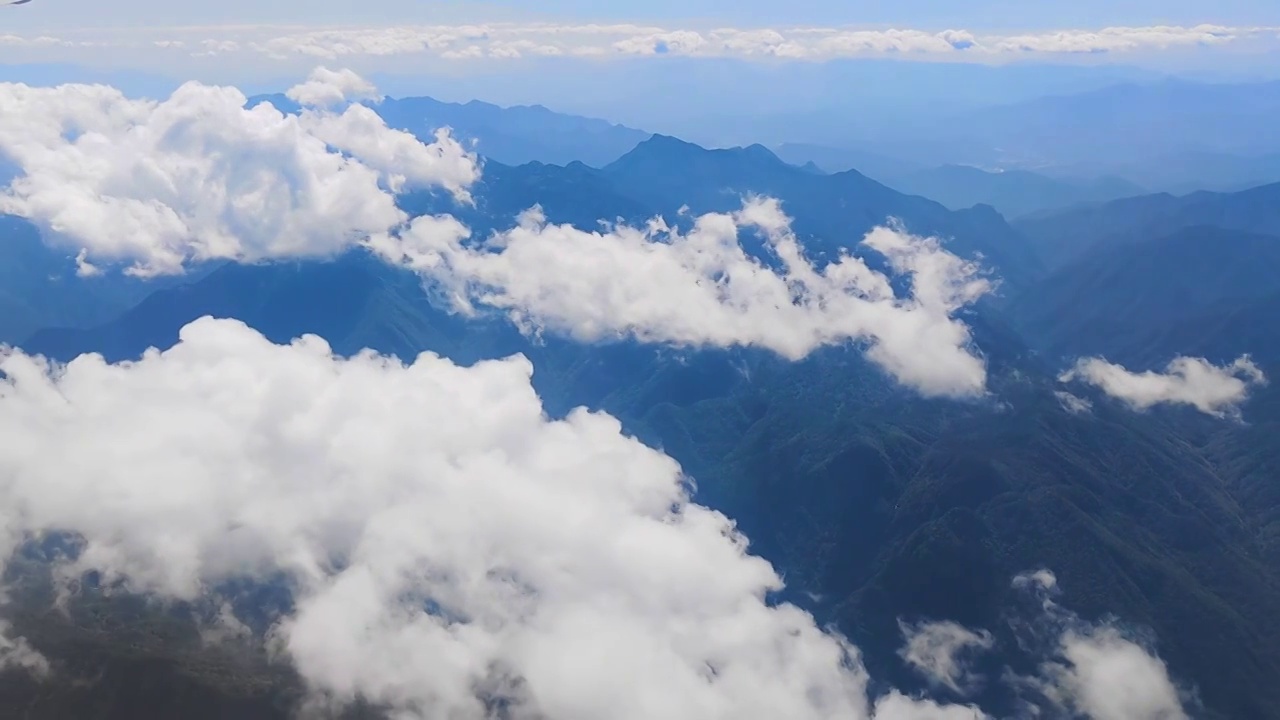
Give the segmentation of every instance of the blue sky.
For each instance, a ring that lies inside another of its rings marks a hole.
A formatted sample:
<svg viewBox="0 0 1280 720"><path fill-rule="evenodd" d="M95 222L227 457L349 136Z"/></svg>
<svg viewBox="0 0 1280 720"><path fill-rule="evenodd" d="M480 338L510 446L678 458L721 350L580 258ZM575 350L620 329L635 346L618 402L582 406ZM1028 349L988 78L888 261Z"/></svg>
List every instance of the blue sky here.
<svg viewBox="0 0 1280 720"><path fill-rule="evenodd" d="M505 1L473 2L427 2L415 0L229 0L213 3L160 0L33 0L28 5L5 9L0 32L92 25L269 23L352 23L489 21L540 18L561 20L660 21L705 21L747 26L786 24L883 24L936 29L963 27L974 29L1040 29L1113 25L1188 24L1208 23L1280 25L1280 1L1263 0L1083 0L1040 2L1024 0L893 0L788 0L650 0L625 2L593 0L542 0L538 3Z"/></svg>

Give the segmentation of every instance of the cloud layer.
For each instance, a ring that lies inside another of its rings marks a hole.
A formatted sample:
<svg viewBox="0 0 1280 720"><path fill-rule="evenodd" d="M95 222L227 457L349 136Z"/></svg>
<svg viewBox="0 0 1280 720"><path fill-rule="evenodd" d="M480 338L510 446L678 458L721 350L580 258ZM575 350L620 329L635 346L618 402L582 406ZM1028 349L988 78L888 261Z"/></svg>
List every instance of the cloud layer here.
<svg viewBox="0 0 1280 720"><path fill-rule="evenodd" d="M680 468L668 457L624 436L616 419L579 410L558 421L547 418L529 382L531 367L520 357L463 367L427 353L410 365L369 354L342 360L315 336L280 347L236 321L204 319L187 326L174 349L115 366L86 355L61 368L12 351L0 363L0 509L5 558L23 539L45 531L71 532L83 538L83 551L59 573L68 578L93 569L130 591L193 600L230 578L287 583L297 606L274 630L276 640L315 690L342 702L358 695L399 708L409 717L480 718L485 699L505 698L520 707L520 718L868 718L865 678L855 650L792 605L770 606L763 597L782 584L769 563L750 555L728 518L689 501ZM884 717L912 717L913 700L899 699Z"/></svg>
<svg viewBox="0 0 1280 720"><path fill-rule="evenodd" d="M923 29L883 27L778 27L774 28L678 27L631 24L562 24L533 22L350 28L300 28L246 27L230 30L191 28L149 32L148 42L154 49L194 56L245 54L281 59L301 57L320 59L425 55L453 61L508 60L529 57L574 57L595 58L668 55L696 57L768 58L817 61L848 57L909 56L992 59L1025 56L1137 52L1258 41L1273 43L1280 28L1204 24L1193 26L1160 25L1054 29L1019 33L996 33L970 29ZM0 44L27 47L110 45L108 38L0 35Z"/></svg>
<svg viewBox="0 0 1280 720"><path fill-rule="evenodd" d="M978 720L980 710L889 692L873 699L857 650L794 606L765 601L782 582L724 516L690 501L685 480L674 460L625 436L614 418L577 409L562 419L548 418L530 384L531 366L520 356L463 367L428 353L407 364L370 353L340 359L316 336L277 346L240 322L205 318L186 326L176 347L114 366L91 354L59 367L10 349L0 365L0 558L47 532L71 533L80 551L56 564L55 577L70 581L91 570L119 590L220 606L225 627L245 632L215 590L229 580L284 585L294 601L265 637L293 664L319 700L342 703L358 697L391 707L403 718L484 718L487 704L506 703L515 717L586 720L759 718L917 720ZM1025 680L1046 699L1098 720L1182 718L1163 663L1117 633L1073 622L1048 598L1054 577L1046 571L1019 581L1045 596L1046 628L1059 643L1038 677ZM908 627L907 661L957 687L969 675L962 650L992 648L990 635L937 623ZM0 640L0 660L42 670L42 661L19 639Z"/></svg>
<svg viewBox="0 0 1280 720"><path fill-rule="evenodd" d="M246 97L234 88L187 83L163 101L133 100L106 86L77 85L40 88L0 83L0 154L9 158L23 171L0 195L0 211L30 218L50 230L62 245L84 252L82 269L91 273L94 261L132 261L139 276L181 272L184 262L217 259L251 261L275 257L327 256L342 251L370 234L397 226L407 218L395 203L395 193L408 184L444 188L465 200L467 187L479 174L473 157L444 134L428 146L406 133L389 129L370 109L354 104L340 113L317 108L286 116L268 103L245 109ZM296 100L333 103L352 91L368 92L347 76L319 71L307 83L291 91Z"/></svg>
<svg viewBox="0 0 1280 720"><path fill-rule="evenodd" d="M820 347L854 341L867 343L867 356L901 382L929 396L975 396L985 391L985 364L971 351L969 328L952 315L992 289L977 265L944 251L936 239L915 237L897 228L881 227L866 235L861 244L887 258L893 270L911 279L911 295L898 297L886 276L869 268L862 259L847 255L819 268L806 258L778 201L755 198L733 213L711 213L697 218L686 234L657 219L642 228L619 226L598 233L547 223L537 208L524 214L516 227L479 243L464 243L465 229L455 222L434 217L417 218L404 233L375 238L370 245L389 260L413 268L448 290L461 310L470 311L475 303L505 310L517 324L559 332L586 342L632 337L642 341L699 347L760 346L797 360ZM761 232L778 271L747 253L739 240L740 232Z"/></svg>
<svg viewBox="0 0 1280 720"><path fill-rule="evenodd" d="M1164 372L1147 371L1136 373L1100 358L1081 359L1074 367L1060 376L1062 383L1077 381L1095 386L1107 395L1121 400L1136 410L1146 410L1158 404L1175 404L1190 405L1203 413L1217 417L1239 417L1239 405L1247 400L1251 389L1267 382L1265 375L1246 355L1230 364L1218 367L1202 358L1177 357L1169 363Z"/></svg>

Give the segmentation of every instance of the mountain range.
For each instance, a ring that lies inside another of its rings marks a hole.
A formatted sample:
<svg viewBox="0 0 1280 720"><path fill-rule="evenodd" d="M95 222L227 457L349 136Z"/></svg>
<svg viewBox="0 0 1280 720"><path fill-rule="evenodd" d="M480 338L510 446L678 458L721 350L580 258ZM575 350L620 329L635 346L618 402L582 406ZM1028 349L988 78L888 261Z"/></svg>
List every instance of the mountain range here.
<svg viewBox="0 0 1280 720"><path fill-rule="evenodd" d="M1011 601L1010 576L1050 566L1084 618L1115 614L1154 631L1174 676L1195 684L1206 719L1280 716L1280 496L1273 481L1280 466L1280 395L1267 387L1244 409L1249 425L1218 421L1177 407L1137 413L1097 392L1073 389L1093 404L1086 414L1063 408L1057 374L1078 355L1104 353L1109 358L1152 368L1183 352L1227 360L1251 351L1271 377L1280 373L1274 310L1280 308L1280 244L1274 186L1235 194L1153 195L1063 209L1010 224L990 205L957 210L892 188L853 170L826 174L788 164L762 146L711 150L658 134L597 169L583 163L511 165L491 156L473 208L459 215L481 234L510 224L512 215L539 202L551 220L593 229L598 221L732 209L751 193L778 197L812 255L851 250L870 227L896 216L911 232L940 235L960 255L982 258L1002 280L1001 295L964 315L987 362L993 399L970 402L923 399L900 388L853 347L831 347L793 364L761 350L674 350L621 341L596 345L525 337L501 316L467 321L443 308L415 276L355 251L333 260L223 266L143 296L119 291L92 315L49 312L23 322L46 326L18 340L24 349L64 360L89 351L124 360L177 341L178 328L203 315L239 318L278 342L314 332L348 355L366 347L408 358L429 349L463 362L523 351L538 367L533 380L553 416L580 404L609 411L641 439L675 457L697 481L699 500L733 516L758 552L785 572L790 598L844 631L862 648L873 674L904 688L923 688L898 662L898 618L951 620L993 631L1010 666L1027 663L1001 609ZM183 675L194 705L239 692L249 717L279 717L280 682L250 683L249 676L206 668ZM94 636L91 625L40 625L28 617L31 641ZM191 661L187 647L156 639L130 662ZM69 259L29 242L10 267L64 267ZM1011 712L1018 699L994 684L978 697L994 713ZM10 307L27 318L46 288L16 286ZM412 212L430 212L434 198L420 193L403 199ZM124 693L140 681L136 670L104 681ZM52 701L6 689L52 717ZM6 235L31 238L22 223L8 220ZM90 305L89 295L64 295L75 308ZM69 281L90 289L95 277Z"/></svg>

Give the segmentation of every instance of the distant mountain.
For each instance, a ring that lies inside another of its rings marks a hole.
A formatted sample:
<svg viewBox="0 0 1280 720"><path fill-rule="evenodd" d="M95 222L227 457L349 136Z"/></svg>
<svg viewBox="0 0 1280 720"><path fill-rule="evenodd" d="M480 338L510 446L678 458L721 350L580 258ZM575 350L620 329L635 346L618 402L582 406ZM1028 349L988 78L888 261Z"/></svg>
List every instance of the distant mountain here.
<svg viewBox="0 0 1280 720"><path fill-rule="evenodd" d="M488 158L514 165L536 162L564 165L575 161L598 167L613 161L649 137L649 133L602 120L554 112L540 105L504 107L474 100L466 103L446 103L427 97L388 98L368 104L392 127L405 130L427 140L441 127L450 127L455 137L467 143L474 141L476 151ZM298 105L281 94L252 96L248 105L266 101L287 112L297 112Z"/></svg>
<svg viewBox="0 0 1280 720"><path fill-rule="evenodd" d="M1203 190L1222 192L1235 192L1262 185L1280 182L1280 153L1250 154L1237 154L1183 149L1173 152L1107 167L1108 171L1156 191L1181 195ZM1058 172L1083 176L1098 172L1096 163L1057 168Z"/></svg>
<svg viewBox="0 0 1280 720"><path fill-rule="evenodd" d="M1149 195L1037 214L1019 219L1015 224L1049 268L1060 267L1084 255L1095 245L1139 243L1173 233L1186 227L1211 226L1256 233L1280 235L1280 182L1235 193L1198 192L1179 197L1168 194Z"/></svg>
<svg viewBox="0 0 1280 720"><path fill-rule="evenodd" d="M780 158L789 163L802 166L807 163L811 163L828 173L836 173L851 170L856 170L865 175L875 178L890 178L926 170L928 165L898 159L867 151L827 146L798 143L784 143L772 149Z"/></svg>
<svg viewBox="0 0 1280 720"><path fill-rule="evenodd" d="M504 107L473 100L464 104L441 102L428 97L387 98L373 107L390 125L424 137L443 125L453 128L460 138L477 140L476 150L485 156L507 164L515 165L534 162L563 165L576 161L598 167L613 161L649 137L650 133L601 120L554 112L540 105Z"/></svg>
<svg viewBox="0 0 1280 720"><path fill-rule="evenodd" d="M1244 84L1210 84L1168 80L1150 84L1128 83L1082 93L1046 97L1010 105L987 108L948 121L956 133L998 149L1007 155L1054 163L1091 162L1104 167L1174 152L1203 151L1249 155L1280 152L1280 127L1273 121L1280 112L1280 81Z"/></svg>
<svg viewBox="0 0 1280 720"><path fill-rule="evenodd" d="M933 199L952 209L961 209L980 204L991 205L1007 217L1013 218L1048 209L1063 208L1078 204L1142 195L1147 192L1140 186L1118 177L1105 177L1088 180L1073 180L1057 179L1024 170L990 171L971 166L946 165L939 167L897 175L878 177L882 182L903 192Z"/></svg>
<svg viewBox="0 0 1280 720"><path fill-rule="evenodd" d="M602 170L617 190L671 216L684 205L695 213L732 210L749 194L763 194L781 199L785 211L795 218L794 228L800 236L814 239L813 250L829 252L841 247L854 248L867 231L893 217L900 218L913 233L944 236L952 250L966 256L982 255L988 265L1013 286L1027 282L1042 271L1038 258L992 207L982 206L955 212L932 200L903 194L852 170L828 175L815 174L787 163L760 144L742 148L709 150L668 136L656 135Z"/></svg>
<svg viewBox="0 0 1280 720"><path fill-rule="evenodd" d="M1247 330L1239 322L1231 323L1238 354L1251 351L1247 339L1276 334L1278 320L1258 317L1247 308L1280 294L1280 235L1264 235L1215 227L1200 226L1181 229L1168 236L1137 242L1093 246L1082 258L1055 271L1020 296L1009 298L1007 309L1017 327L1032 345L1052 357L1103 355L1115 361L1148 367L1164 365L1173 355L1221 346L1221 341L1202 336L1224 335L1213 327L1211 317L1223 323L1243 311L1259 323L1256 330Z"/></svg>

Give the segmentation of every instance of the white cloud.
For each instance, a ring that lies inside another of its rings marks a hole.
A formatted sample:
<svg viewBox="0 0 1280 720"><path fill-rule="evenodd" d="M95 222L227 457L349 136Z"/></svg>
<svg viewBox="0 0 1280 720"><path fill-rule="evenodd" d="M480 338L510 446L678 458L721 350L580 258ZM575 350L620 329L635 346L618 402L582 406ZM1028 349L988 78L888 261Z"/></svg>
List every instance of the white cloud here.
<svg viewBox="0 0 1280 720"><path fill-rule="evenodd" d="M1044 613L1037 623L1045 627L1061 627L1049 657L1041 666L1039 677L1023 679L1028 687L1034 688L1049 702L1090 720L1184 720L1188 717L1181 693L1170 678L1167 667L1157 655L1125 636L1109 622L1087 623L1052 600L1060 592L1056 577L1048 569L1017 576L1012 584L1015 588L1036 594L1041 601Z"/></svg>
<svg viewBox="0 0 1280 720"><path fill-rule="evenodd" d="M322 66L314 69L306 81L287 90L286 96L303 106L328 107L350 100L373 99L382 98L374 85L349 69L335 71Z"/></svg>
<svg viewBox="0 0 1280 720"><path fill-rule="evenodd" d="M81 274L99 274L111 263L132 262L134 274L181 273L188 262L215 259L249 262L277 258L329 256L362 244L451 290L460 310L480 305L501 309L525 329L545 329L588 342L632 337L640 341L698 347L759 346L798 360L821 346L865 342L869 357L902 383L931 396L977 396L985 390L985 364L971 349L969 328L954 315L992 289L977 265L947 253L935 239L914 237L896 228L878 228L861 241L912 282L909 295L897 297L887 277L852 256L818 267L807 259L777 201L750 199L737 213L705 215L686 236L657 219L644 228L618 227L602 234L547 224L537 208L523 215L516 226L481 244L464 242L470 231L450 215L410 218L395 205L395 195L410 185L447 189L459 202L470 202L468 187L480 176L476 158L441 130L430 145L405 132L390 130L372 108L354 103L338 111L305 106L297 115L282 113L267 102L245 109L245 96L235 89L187 83L165 101L132 100L102 86L69 85L46 89L0 84L0 99L12 100L0 124L0 148L13 155L21 172L0 198L0 208L36 220L76 254ZM288 94L311 103L332 104L372 90L357 74L320 68ZM743 231L762 232L780 271L746 254L737 237Z"/></svg>
<svg viewBox="0 0 1280 720"><path fill-rule="evenodd" d="M0 512L5 558L23 538L42 531L70 532L83 539L83 552L59 566L61 578L94 569L129 591L182 599L205 597L218 584L232 578L267 582L284 575L297 607L274 628L274 640L316 692L340 702L360 696L395 707L403 718L482 718L481 693L507 696L529 715L572 719L868 718L867 680L855 650L792 605L767 605L764 595L782 584L770 564L747 553L746 542L723 515L691 502L676 462L624 435L616 419L578 409L561 420L547 418L530 383L531 366L519 357L462 367L427 353L409 365L368 353L342 360L315 336L276 346L237 321L205 319L185 327L175 348L114 366L91 354L57 368L12 350L0 363ZM979 718L976 712L891 696L875 706L880 719Z"/></svg>
<svg viewBox="0 0 1280 720"><path fill-rule="evenodd" d="M1276 28L1263 26L1167 25L1050 29L1013 33L987 32L965 28L931 29L900 27L709 27L494 22L485 23L326 28L251 26L228 28L157 28L137 31L133 36L86 37L83 32L71 37L0 35L0 45L31 47L124 47L140 43L165 51L197 56L228 54L285 58L328 59L429 55L449 60L512 59L530 56L579 56L600 57L671 54L692 57L788 58L821 61L839 58L911 55L995 60L1012 57L1093 53L1125 53L1252 42L1273 43Z"/></svg>
<svg viewBox="0 0 1280 720"><path fill-rule="evenodd" d="M1170 362L1163 373L1151 371L1135 373L1099 358L1081 359L1072 369L1059 376L1062 382L1080 381L1097 387L1109 396L1118 398L1137 410L1145 410L1159 404L1183 404L1193 406L1201 412L1217 417L1239 417L1239 404L1247 400L1251 388L1268 382L1263 373L1246 355L1228 365L1216 366L1201 358L1178 357Z"/></svg>
<svg viewBox="0 0 1280 720"><path fill-rule="evenodd" d="M1071 630L1062 635L1060 651L1065 661L1046 665L1047 686L1054 697L1092 720L1185 720L1187 716L1177 689L1169 678L1165 663L1125 637L1113 628L1103 627L1083 632Z"/></svg>
<svg viewBox="0 0 1280 720"><path fill-rule="evenodd" d="M548 224L537 208L522 215L517 226L479 245L463 243L467 231L452 219L418 217L404 233L376 237L370 245L390 261L411 267L449 290L460 309L469 310L476 304L502 309L520 326L558 332L586 342L632 337L642 341L699 347L760 346L797 360L821 346L853 341L866 341L868 357L904 384L932 396L975 396L985 392L985 364L969 350L970 329L953 315L992 289L977 265L944 251L937 241L884 227L871 231L861 243L886 257L894 270L911 277L911 295L897 297L887 277L851 255L817 268L806 258L777 200L748 199L739 212L704 214L685 235L656 218L643 228L619 226L604 232L588 232L568 226ZM782 270L774 270L746 253L737 238L742 231L761 231Z"/></svg>
<svg viewBox="0 0 1280 720"><path fill-rule="evenodd" d="M0 155L8 155L22 171L0 194L0 211L25 216L50 230L72 251L82 249L85 268L96 262L134 261L137 275L178 273L189 260L228 259L251 261L273 257L327 256L349 247L370 234L394 228L407 218L395 205L394 194L406 181L445 188L465 200L467 186L479 175L474 156L445 135L426 146L407 133L389 129L367 108L352 105L340 114L310 107L298 115L284 115L266 102L246 110L244 95L235 88L186 83L163 101L135 100L105 86L69 85L47 88L0 83ZM292 93L316 100L322 83L345 83L340 91L360 90L348 76L316 76Z"/></svg>
<svg viewBox="0 0 1280 720"><path fill-rule="evenodd" d="M916 624L898 623L906 641L899 654L906 663L934 684L944 686L959 694L965 694L971 691L980 679L971 670L966 664L968 656L976 652L992 649L995 639L985 630L973 631L953 622L938 622L924 622Z"/></svg>

